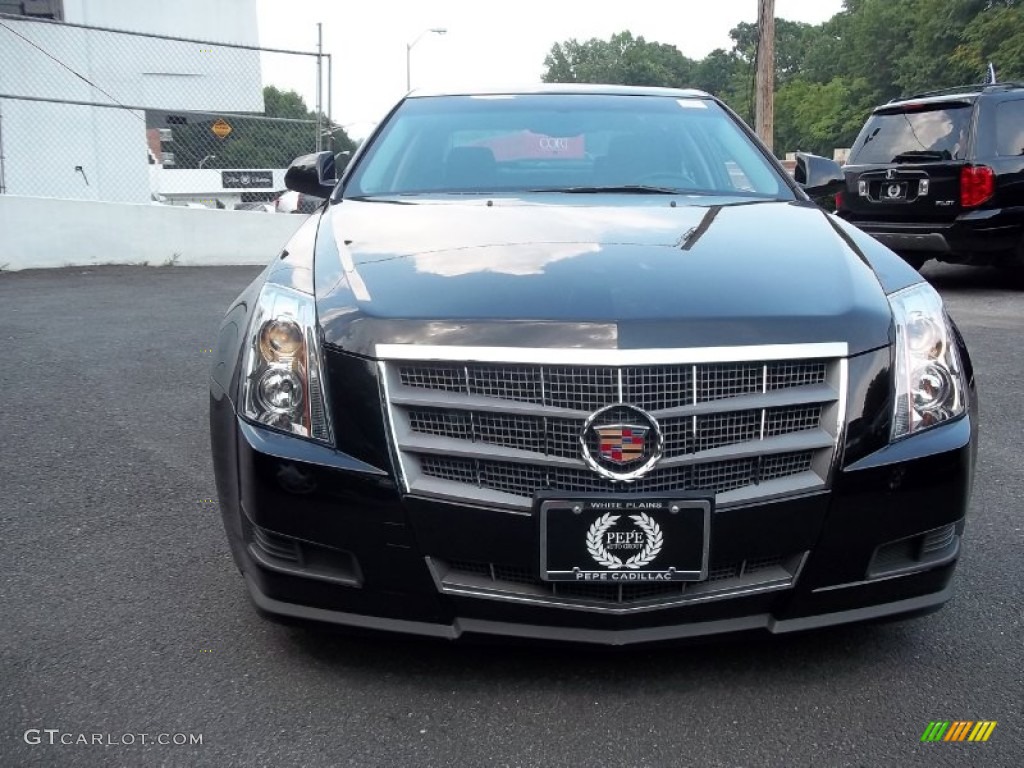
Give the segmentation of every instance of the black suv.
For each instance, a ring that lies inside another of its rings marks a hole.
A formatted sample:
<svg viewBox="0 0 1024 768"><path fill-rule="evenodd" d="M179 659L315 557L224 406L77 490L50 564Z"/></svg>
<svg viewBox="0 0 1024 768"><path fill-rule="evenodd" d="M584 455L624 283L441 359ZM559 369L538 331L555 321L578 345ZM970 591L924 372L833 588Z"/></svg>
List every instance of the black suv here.
<svg viewBox="0 0 1024 768"><path fill-rule="evenodd" d="M1002 83L949 89L896 100L875 109L858 136L845 167L846 188L837 198L837 213L901 255L907 262L919 268L929 259L958 263L1024 267L1024 84Z"/></svg>

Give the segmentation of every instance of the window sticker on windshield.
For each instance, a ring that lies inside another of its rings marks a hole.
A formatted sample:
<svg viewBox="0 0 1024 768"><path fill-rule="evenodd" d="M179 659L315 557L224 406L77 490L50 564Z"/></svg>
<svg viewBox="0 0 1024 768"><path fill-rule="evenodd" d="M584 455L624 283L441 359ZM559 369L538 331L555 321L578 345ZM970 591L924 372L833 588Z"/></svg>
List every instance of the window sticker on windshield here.
<svg viewBox="0 0 1024 768"><path fill-rule="evenodd" d="M690 99L680 99L676 101L680 107L690 109L707 109L707 104L704 100Z"/></svg>

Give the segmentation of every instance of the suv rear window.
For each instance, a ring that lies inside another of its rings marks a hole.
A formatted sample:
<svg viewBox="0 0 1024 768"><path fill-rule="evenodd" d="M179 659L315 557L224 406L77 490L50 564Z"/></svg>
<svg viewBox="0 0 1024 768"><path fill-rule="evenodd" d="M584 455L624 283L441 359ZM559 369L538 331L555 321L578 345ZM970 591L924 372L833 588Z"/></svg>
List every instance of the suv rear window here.
<svg viewBox="0 0 1024 768"><path fill-rule="evenodd" d="M1024 100L1006 101L998 105L996 113L997 151L1000 156L1015 156L1024 155Z"/></svg>
<svg viewBox="0 0 1024 768"><path fill-rule="evenodd" d="M906 107L898 110L877 112L871 116L854 144L848 162L852 164L879 164L965 159L973 105L967 103Z"/></svg>

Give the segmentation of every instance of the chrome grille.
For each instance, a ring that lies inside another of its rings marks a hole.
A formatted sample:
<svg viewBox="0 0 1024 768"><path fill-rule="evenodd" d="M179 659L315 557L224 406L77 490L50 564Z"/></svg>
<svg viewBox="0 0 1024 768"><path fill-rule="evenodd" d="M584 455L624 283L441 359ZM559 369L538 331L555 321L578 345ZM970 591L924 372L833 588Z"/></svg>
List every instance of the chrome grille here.
<svg viewBox="0 0 1024 768"><path fill-rule="evenodd" d="M536 403L541 402L540 371L519 366L468 366L466 370L466 390L471 394L491 398Z"/></svg>
<svg viewBox="0 0 1024 768"><path fill-rule="evenodd" d="M658 411L686 406L693 402L693 366L651 366L649 367L629 367L624 370L624 378L625 384L624 401L648 411Z"/></svg>
<svg viewBox="0 0 1024 768"><path fill-rule="evenodd" d="M579 436L584 422L579 420L552 418L544 418L539 421L540 427L546 430L546 453L550 456L572 458L579 456L580 450ZM536 427L539 422L534 422Z"/></svg>
<svg viewBox="0 0 1024 768"><path fill-rule="evenodd" d="M473 433L470 413L461 411L447 411L436 409L418 409L410 411L408 415L410 429L416 432L458 439L473 439Z"/></svg>
<svg viewBox="0 0 1024 768"><path fill-rule="evenodd" d="M462 483L473 484L477 483L478 472L476 462L472 460L462 459L454 459L438 456L426 455L421 458L421 471L426 475L444 480Z"/></svg>
<svg viewBox="0 0 1024 768"><path fill-rule="evenodd" d="M822 361L790 361L770 364L767 367L767 390L770 391L792 387L803 386L824 383L827 375L827 364Z"/></svg>
<svg viewBox="0 0 1024 768"><path fill-rule="evenodd" d="M817 428L821 420L822 406L820 404L809 406L799 406L787 409L770 409L767 413L765 432L765 437L770 437L813 429Z"/></svg>
<svg viewBox="0 0 1024 768"><path fill-rule="evenodd" d="M631 484L618 484L600 477L588 469L548 468L544 466L510 462L499 462L428 455L422 457L420 466L424 475L443 480L475 484L480 487L520 496L531 496L538 490L621 493L632 495L670 491L705 491L718 494L747 486L759 481L765 481L809 471L814 452L795 453L715 462L656 470Z"/></svg>
<svg viewBox="0 0 1024 768"><path fill-rule="evenodd" d="M803 452L801 453L779 454L762 457L762 467L761 480L769 480L809 471L813 460L813 452Z"/></svg>
<svg viewBox="0 0 1024 768"><path fill-rule="evenodd" d="M701 490L719 494L756 483L758 458L749 458L736 460L704 463L694 467L692 479L687 490Z"/></svg>
<svg viewBox="0 0 1024 768"><path fill-rule="evenodd" d="M467 391L466 377L462 367L434 365L419 365L415 366L400 366L398 370L402 385L411 387L452 392Z"/></svg>
<svg viewBox="0 0 1024 768"><path fill-rule="evenodd" d="M696 440L696 449L700 451L709 450L723 446L753 440L759 436L761 411L744 411L713 414L697 417Z"/></svg>
<svg viewBox="0 0 1024 768"><path fill-rule="evenodd" d="M681 363L664 363L665 350L651 350L652 365L634 364L641 352L630 353L629 364L615 364L618 351L594 352L594 359L611 358L609 365L518 362L526 350L508 349L514 362L483 362L456 359L473 350L430 348L431 360L414 359L421 353L417 346L389 347L380 365L394 440L407 490L421 494L525 508L539 490L638 494L678 491L702 491L715 494L719 504L739 503L757 498L811 490L826 486L842 419L845 384L845 345L817 345L828 347L831 354L823 359L802 359L798 353L807 348L744 348L749 360L700 362L700 350L683 350ZM640 407L657 420L664 438L664 457L649 474L632 483L613 483L590 470L581 458L580 436L587 419L595 410L619 403ZM551 351L552 357L579 358L579 350ZM782 350L794 354L776 360Z"/></svg>
<svg viewBox="0 0 1024 768"><path fill-rule="evenodd" d="M707 402L747 394L756 394L762 391L764 378L762 365L750 364L709 365L700 366L698 370L698 402Z"/></svg>
<svg viewBox="0 0 1024 768"><path fill-rule="evenodd" d="M539 369L542 373L545 383L543 400L533 401L544 405L575 410L590 411L618 402L618 378L616 369L604 367L553 367Z"/></svg>
<svg viewBox="0 0 1024 768"><path fill-rule="evenodd" d="M555 457L574 458L580 453L580 433L585 423L584 419L564 419L510 414L474 413L470 411L414 408L407 411L410 431L417 433L525 450ZM666 418L660 425L664 436L666 457L675 457L759 439L762 411L749 410L696 417L696 432L693 417ZM808 407L798 406L767 410L765 436L772 437L818 428L820 422L822 405Z"/></svg>

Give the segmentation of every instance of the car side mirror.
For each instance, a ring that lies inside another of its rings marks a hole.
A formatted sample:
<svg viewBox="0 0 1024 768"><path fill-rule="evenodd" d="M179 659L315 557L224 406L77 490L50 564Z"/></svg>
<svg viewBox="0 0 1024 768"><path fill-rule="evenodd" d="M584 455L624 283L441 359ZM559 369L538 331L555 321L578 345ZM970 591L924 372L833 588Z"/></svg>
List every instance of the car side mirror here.
<svg viewBox="0 0 1024 768"><path fill-rule="evenodd" d="M839 191L845 186L845 177L840 165L834 161L826 158L806 153L798 152L796 156L796 166L793 177L810 197L823 197Z"/></svg>
<svg viewBox="0 0 1024 768"><path fill-rule="evenodd" d="M329 198L338 180L337 166L334 154L328 150L316 153L300 156L291 163L285 175L285 186L289 189L307 195L320 198Z"/></svg>

